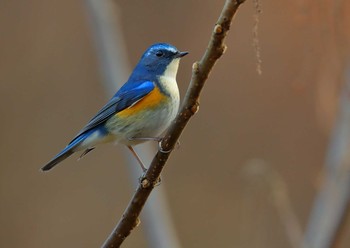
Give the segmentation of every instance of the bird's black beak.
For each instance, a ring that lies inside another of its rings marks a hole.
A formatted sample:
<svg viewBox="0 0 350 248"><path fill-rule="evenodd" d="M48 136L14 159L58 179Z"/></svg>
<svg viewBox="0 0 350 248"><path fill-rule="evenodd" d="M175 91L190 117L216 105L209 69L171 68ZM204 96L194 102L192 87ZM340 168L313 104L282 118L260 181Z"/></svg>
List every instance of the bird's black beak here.
<svg viewBox="0 0 350 248"><path fill-rule="evenodd" d="M181 58L187 55L188 54L190 53L186 51L184 52L178 52L176 55L177 58Z"/></svg>

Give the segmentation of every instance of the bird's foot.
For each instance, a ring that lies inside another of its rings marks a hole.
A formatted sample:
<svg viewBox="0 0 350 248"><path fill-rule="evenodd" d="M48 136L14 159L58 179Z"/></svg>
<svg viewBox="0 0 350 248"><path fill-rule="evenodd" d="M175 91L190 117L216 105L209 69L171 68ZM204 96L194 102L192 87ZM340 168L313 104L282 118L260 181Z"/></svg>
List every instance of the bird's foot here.
<svg viewBox="0 0 350 248"><path fill-rule="evenodd" d="M162 138L158 143L158 150L163 153L169 153L174 149L164 150L162 147ZM180 148L180 144L181 145L179 140L177 140L174 150L176 150Z"/></svg>

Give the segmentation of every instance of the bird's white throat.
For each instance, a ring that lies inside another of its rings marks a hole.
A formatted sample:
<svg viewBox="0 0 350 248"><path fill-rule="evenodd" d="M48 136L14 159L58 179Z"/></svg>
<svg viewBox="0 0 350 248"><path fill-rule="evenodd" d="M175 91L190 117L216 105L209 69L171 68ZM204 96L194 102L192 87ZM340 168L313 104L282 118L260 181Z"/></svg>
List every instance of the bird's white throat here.
<svg viewBox="0 0 350 248"><path fill-rule="evenodd" d="M172 95L175 99L179 99L179 94L178 87L176 81L176 76L179 65L180 58L177 59L174 59L166 68L163 75L159 77L159 80L162 85L164 90L165 90Z"/></svg>
<svg viewBox="0 0 350 248"><path fill-rule="evenodd" d="M167 77L176 79L176 75L178 70L179 64L180 59L178 58L176 59L174 59L166 68L162 77Z"/></svg>

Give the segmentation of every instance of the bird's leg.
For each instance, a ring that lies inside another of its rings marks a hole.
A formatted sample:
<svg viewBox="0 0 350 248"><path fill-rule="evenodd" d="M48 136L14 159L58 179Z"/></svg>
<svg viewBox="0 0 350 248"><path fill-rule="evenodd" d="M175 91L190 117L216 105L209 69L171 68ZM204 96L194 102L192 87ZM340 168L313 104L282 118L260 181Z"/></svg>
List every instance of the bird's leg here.
<svg viewBox="0 0 350 248"><path fill-rule="evenodd" d="M159 137L142 137L138 138L129 138L130 141L136 141L134 140L145 141L157 141L158 143L158 148L160 152L164 153L168 153L172 150L165 151L162 149L161 144L163 138ZM132 153L135 156L144 172L145 174L147 170L143 163L137 154L132 147L133 146L127 146L128 148ZM156 182L154 186L159 186L161 183L161 177L159 177ZM180 145L180 141L178 140L176 143L176 147L174 148L178 149ZM143 177L144 176L141 176L141 180Z"/></svg>
<svg viewBox="0 0 350 248"><path fill-rule="evenodd" d="M152 141L161 142L162 138L160 137L140 137L134 138L135 137L127 139L130 141Z"/></svg>
<svg viewBox="0 0 350 248"><path fill-rule="evenodd" d="M137 154L132 147L133 146L127 146L128 148L136 158L138 161L142 169L144 174L139 178L140 183L142 183L145 175L147 171L147 168L146 168L141 160ZM155 182L154 186L159 186L161 183L161 177L158 177L157 181Z"/></svg>
<svg viewBox="0 0 350 248"><path fill-rule="evenodd" d="M138 138L129 138L130 141L138 140L141 141L154 141L158 142L158 150L163 153L169 153L171 150L166 151L161 148L161 143L163 139L162 137L142 137ZM180 146L180 142L181 141L177 140L175 149L178 149Z"/></svg>
<svg viewBox="0 0 350 248"><path fill-rule="evenodd" d="M147 168L146 168L141 160L137 154L132 147L133 146L127 146L128 148L136 158L140 165L144 173L145 172L147 171Z"/></svg>

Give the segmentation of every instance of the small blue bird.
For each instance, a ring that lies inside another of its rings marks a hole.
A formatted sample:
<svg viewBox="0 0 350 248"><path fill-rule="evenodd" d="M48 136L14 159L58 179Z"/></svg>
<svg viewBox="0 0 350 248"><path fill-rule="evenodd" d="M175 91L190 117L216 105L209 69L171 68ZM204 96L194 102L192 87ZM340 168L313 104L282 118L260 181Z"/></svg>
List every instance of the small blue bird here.
<svg viewBox="0 0 350 248"><path fill-rule="evenodd" d="M180 100L176 77L180 59L189 52L181 52L172 45L164 43L158 43L149 47L144 53L127 81L109 101L89 122L75 137L67 146L42 168L42 171L47 171L74 153L79 151L83 151L81 158L100 144L111 142L122 144L127 146L136 158L144 171L147 170L137 155L132 146L139 144L148 140L160 140L159 136L167 129L177 114Z"/></svg>

